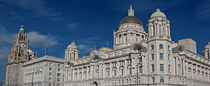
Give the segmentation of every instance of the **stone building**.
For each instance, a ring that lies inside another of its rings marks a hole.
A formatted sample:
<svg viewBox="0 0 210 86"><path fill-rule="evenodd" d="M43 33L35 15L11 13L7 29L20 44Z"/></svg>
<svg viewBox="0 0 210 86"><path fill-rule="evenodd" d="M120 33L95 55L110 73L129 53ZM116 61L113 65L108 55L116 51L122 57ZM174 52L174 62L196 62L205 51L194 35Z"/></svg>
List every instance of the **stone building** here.
<svg viewBox="0 0 210 86"><path fill-rule="evenodd" d="M36 58L34 52L31 52L33 51L29 49L29 40L28 42L27 37L25 33L24 32L23 26L21 26L21 27L18 34L17 33L16 38L13 42L13 47L11 49L11 53L9 53L8 58L8 62L6 68L6 81L5 85L8 86L22 86L23 82L23 71L22 67L24 63L31 60Z"/></svg>
<svg viewBox="0 0 210 86"><path fill-rule="evenodd" d="M170 29L170 22L167 17L163 12L158 9L153 13L148 21L147 26L148 32L146 32L141 21L134 15L134 11L131 6L128 12L128 16L121 20L120 24L117 31L113 33L114 39L113 49L105 47L100 48L99 50L93 50L90 52L90 56L79 57L79 51L77 47L75 42L73 42L69 45L65 51L65 60L66 60L64 72L64 86L137 86L135 85L144 86L210 86L210 43L206 46L203 52L204 56L197 54L196 47L196 42L191 39L185 39L181 40L177 43L171 40Z"/></svg>
<svg viewBox="0 0 210 86"><path fill-rule="evenodd" d="M65 61L64 59L60 59L52 56L43 56L45 57L38 58L24 63L23 68L23 81L24 81L22 86L63 86L63 71L64 67L63 65Z"/></svg>

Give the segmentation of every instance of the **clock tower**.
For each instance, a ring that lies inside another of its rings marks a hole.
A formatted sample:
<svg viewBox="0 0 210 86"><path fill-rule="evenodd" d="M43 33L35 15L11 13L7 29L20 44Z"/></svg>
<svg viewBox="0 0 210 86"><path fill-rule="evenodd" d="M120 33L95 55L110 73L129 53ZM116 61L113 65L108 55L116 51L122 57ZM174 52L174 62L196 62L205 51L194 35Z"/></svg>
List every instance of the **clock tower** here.
<svg viewBox="0 0 210 86"><path fill-rule="evenodd" d="M22 86L23 80L22 82L23 78L23 71L22 67L23 63L24 63L31 60L36 58L35 55L35 53L30 50L29 47L29 40L27 40L27 36L24 32L24 31L22 24L18 34L17 33L16 38L13 42L13 48L12 46L11 51L8 55L8 59L6 75L6 86Z"/></svg>

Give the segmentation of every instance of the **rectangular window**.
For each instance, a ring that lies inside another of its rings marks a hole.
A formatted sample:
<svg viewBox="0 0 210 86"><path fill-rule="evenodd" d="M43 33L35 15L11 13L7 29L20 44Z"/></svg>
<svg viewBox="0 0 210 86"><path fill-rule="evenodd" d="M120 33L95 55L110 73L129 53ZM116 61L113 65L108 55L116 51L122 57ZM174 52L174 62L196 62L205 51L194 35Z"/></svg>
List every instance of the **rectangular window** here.
<svg viewBox="0 0 210 86"><path fill-rule="evenodd" d="M114 72L114 76L118 75L117 74L115 69Z"/></svg>
<svg viewBox="0 0 210 86"><path fill-rule="evenodd" d="M154 50L154 45L151 45L151 50Z"/></svg>
<svg viewBox="0 0 210 86"><path fill-rule="evenodd" d="M160 64L160 71L163 72L164 72L164 64Z"/></svg>
<svg viewBox="0 0 210 86"><path fill-rule="evenodd" d="M142 73L142 67L139 67L139 72Z"/></svg>
<svg viewBox="0 0 210 86"><path fill-rule="evenodd" d="M155 77L152 77L152 83L155 83Z"/></svg>
<svg viewBox="0 0 210 86"><path fill-rule="evenodd" d="M164 83L164 77L160 77L160 83Z"/></svg>
<svg viewBox="0 0 210 86"><path fill-rule="evenodd" d="M163 60L163 53L160 53L160 60Z"/></svg>
<svg viewBox="0 0 210 86"><path fill-rule="evenodd" d="M152 72L156 71L155 70L155 66L156 65L152 64Z"/></svg>
<svg viewBox="0 0 210 86"><path fill-rule="evenodd" d="M168 61L170 61L170 57L171 57L169 53L168 55Z"/></svg>
<svg viewBox="0 0 210 86"><path fill-rule="evenodd" d="M171 83L171 77L169 77L169 83Z"/></svg>
<svg viewBox="0 0 210 86"><path fill-rule="evenodd" d="M168 71L170 74L171 70L170 72L171 68L170 70L170 63L168 66Z"/></svg>
<svg viewBox="0 0 210 86"><path fill-rule="evenodd" d="M142 63L142 58L139 58L139 63Z"/></svg>
<svg viewBox="0 0 210 86"><path fill-rule="evenodd" d="M132 74L132 67L129 68L129 73Z"/></svg>
<svg viewBox="0 0 210 86"><path fill-rule="evenodd" d="M151 54L152 60L154 60L154 54Z"/></svg>
<svg viewBox="0 0 210 86"><path fill-rule="evenodd" d="M59 73L57 73L58 78L61 74Z"/></svg>
<svg viewBox="0 0 210 86"><path fill-rule="evenodd" d="M163 49L163 44L159 44L159 49Z"/></svg>
<svg viewBox="0 0 210 86"><path fill-rule="evenodd" d="M60 82L60 78L57 78L57 82Z"/></svg>

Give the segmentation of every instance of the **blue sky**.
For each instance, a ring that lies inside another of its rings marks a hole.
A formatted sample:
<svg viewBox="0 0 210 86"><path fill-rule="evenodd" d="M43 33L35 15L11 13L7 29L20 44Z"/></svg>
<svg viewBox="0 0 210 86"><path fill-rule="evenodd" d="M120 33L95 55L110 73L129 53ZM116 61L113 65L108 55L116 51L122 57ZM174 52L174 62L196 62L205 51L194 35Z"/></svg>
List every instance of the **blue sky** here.
<svg viewBox="0 0 210 86"><path fill-rule="evenodd" d="M0 0L0 63L0 80L4 80L5 67L7 62L7 55L10 51L15 34L17 33L21 24L23 24L25 32L27 33L30 41L30 48L35 52L37 52L38 57L44 56L44 49L47 48L47 54L61 58L64 58L64 51L67 46L71 41L75 40L80 49L81 55L89 55L89 51L96 47L97 49L103 46L107 46L107 40L109 43L109 47L112 47L113 41L113 30L117 30L119 24L121 19L127 16L127 10L129 9L129 5L132 4L135 11L135 15L143 22L146 32L148 27L146 25L151 15L155 10L156 8L160 8L166 15L171 22L171 32L172 40L176 42L181 39L187 38L191 38L197 42L198 53L201 54L204 47L210 40L210 28L209 24L210 20L210 0L144 0L81 0L18 0Z"/></svg>

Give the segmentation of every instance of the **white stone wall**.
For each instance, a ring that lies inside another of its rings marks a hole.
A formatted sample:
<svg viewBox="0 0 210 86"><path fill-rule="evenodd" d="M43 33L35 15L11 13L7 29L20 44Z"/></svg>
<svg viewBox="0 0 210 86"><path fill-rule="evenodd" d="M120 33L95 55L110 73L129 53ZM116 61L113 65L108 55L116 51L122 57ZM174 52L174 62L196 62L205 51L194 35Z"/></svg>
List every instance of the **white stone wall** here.
<svg viewBox="0 0 210 86"><path fill-rule="evenodd" d="M64 62L57 61L56 59L54 60L47 60L42 58L46 58L44 57L41 58L35 59L36 61L33 60L28 62L24 64L23 68L24 72L24 86L32 86L30 85L39 86L63 86L63 76ZM53 59L52 57L51 59Z"/></svg>

